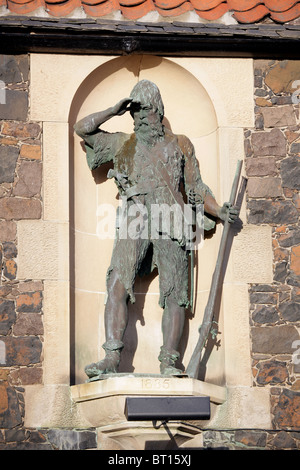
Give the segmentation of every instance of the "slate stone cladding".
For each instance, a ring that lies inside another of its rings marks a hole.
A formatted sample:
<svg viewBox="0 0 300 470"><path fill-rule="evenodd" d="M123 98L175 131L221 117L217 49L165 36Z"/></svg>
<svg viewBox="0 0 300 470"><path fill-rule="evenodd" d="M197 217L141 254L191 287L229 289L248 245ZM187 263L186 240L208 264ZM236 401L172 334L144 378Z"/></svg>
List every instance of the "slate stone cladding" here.
<svg viewBox="0 0 300 470"><path fill-rule="evenodd" d="M40 219L42 215L42 125L38 122L33 122L28 119L28 112L30 100L29 71L29 55L0 55L0 233L0 400L0 450L71 450L92 449L96 447L96 430L42 429L28 429L24 427L25 406L24 401L24 386L43 384L43 281L37 279L17 280L18 237L17 222L23 219Z"/></svg>
<svg viewBox="0 0 300 470"><path fill-rule="evenodd" d="M11 441L17 443L30 437L29 431L24 430L22 426L24 415L23 385L42 383L42 343L43 333L42 310L43 282L36 280L30 280L22 282L17 280L17 260L18 250L17 219L40 219L42 210L41 197L42 174L41 169L41 124L28 121L29 91L29 55L11 56L0 55L0 79L3 86L1 92L0 117L0 253L1 270L0 291L0 448L10 446ZM34 441L39 442L37 435L34 431Z"/></svg>
<svg viewBox="0 0 300 470"><path fill-rule="evenodd" d="M82 33L118 34L137 35L167 35L176 34L184 36L198 36L203 38L212 37L242 39L255 39L281 40L285 45L285 41L292 40L298 40L300 37L300 24L299 20L288 23L260 23L250 24L246 23L234 24L228 24L213 22L202 23L190 22L185 22L175 18L171 22L157 21L153 22L140 20L133 21L124 19L114 20L106 18L88 17L83 16L79 18L74 17L26 16L21 14L19 15L8 15L0 16L0 33L3 28L13 29L18 28L19 33L27 30L36 32L43 31L48 33L54 29L63 34L65 30L69 35L73 32Z"/></svg>
<svg viewBox="0 0 300 470"><path fill-rule="evenodd" d="M300 207L299 199L300 179L300 129L299 125L300 95L300 61L255 60L254 65L254 101L256 122L254 130L245 130L245 155L248 184L247 194L248 222L252 224L268 224L272 226L273 268L273 283L266 285L250 285L250 318L252 345L253 373L253 384L262 387L270 387L271 404L274 429L289 429L300 430L300 355L296 353L300 346L299 336L300 316L300 229L299 223ZM286 433L274 441L283 442L286 438ZM292 447L296 444L290 441Z"/></svg>

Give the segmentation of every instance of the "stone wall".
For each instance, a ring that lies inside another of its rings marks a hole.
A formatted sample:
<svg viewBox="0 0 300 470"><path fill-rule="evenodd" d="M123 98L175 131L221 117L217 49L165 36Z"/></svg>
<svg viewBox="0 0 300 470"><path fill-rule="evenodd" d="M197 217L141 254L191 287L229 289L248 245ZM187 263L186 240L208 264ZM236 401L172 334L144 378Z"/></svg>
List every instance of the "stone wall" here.
<svg viewBox="0 0 300 470"><path fill-rule="evenodd" d="M245 151L248 180L248 222L254 224L270 224L272 228L273 268L273 283L266 285L250 285L250 320L252 340L253 384L257 386L270 387L272 416L274 429L300 429L300 416L299 412L300 390L299 338L300 312L300 231L299 223L300 205L299 191L300 187L300 136L299 119L300 102L299 93L300 61L266 61L258 60L254 62L255 129L245 131Z"/></svg>
<svg viewBox="0 0 300 470"><path fill-rule="evenodd" d="M1 347L0 370L0 412L1 420L0 443L18 439L26 434L21 425L24 415L22 385L38 383L42 382L42 337L43 333L42 310L42 283L36 280L21 282L16 281L17 271L17 258L18 254L16 221L25 218L40 218L42 210L41 193L42 178L41 167L41 128L39 123L29 122L27 118L29 103L29 58L25 55L20 56L0 56L0 78L5 87L2 91L1 99L0 144L0 257L1 262L0 307L0 341Z"/></svg>
<svg viewBox="0 0 300 470"><path fill-rule="evenodd" d="M300 150L299 103L295 81L300 80L300 62L286 61L279 62L256 60L254 64L254 108L256 124L254 129L245 129L245 157L248 180L247 196L248 222L254 225L272 225L272 234L274 279L269 285L249 285L253 386L268 388L270 395L273 428L268 430L247 429L229 430L204 430L203 435L203 448L300 449L300 354L295 354L299 350L300 304L300 233L299 222L300 200L299 195L300 175L299 154ZM0 89L0 261L1 265L0 298L0 449L91 449L97 446L96 431L92 429L28 429L24 427L24 386L43 384L43 281L36 279L18 280L18 244L17 221L24 219L41 219L43 209L42 186L42 123L29 121L30 94L29 77L29 56L0 56L0 79L6 90Z"/></svg>
<svg viewBox="0 0 300 470"><path fill-rule="evenodd" d="M6 87L1 89L0 120L0 262L1 266L0 297L0 449L82 449L95 447L95 432L90 432L71 430L48 430L25 429L23 425L24 419L24 386L43 383L43 282L37 279L17 280L18 241L17 222L23 219L40 219L42 215L42 123L28 121L28 115L30 103L29 82L29 55L19 56L0 56L0 81Z"/></svg>

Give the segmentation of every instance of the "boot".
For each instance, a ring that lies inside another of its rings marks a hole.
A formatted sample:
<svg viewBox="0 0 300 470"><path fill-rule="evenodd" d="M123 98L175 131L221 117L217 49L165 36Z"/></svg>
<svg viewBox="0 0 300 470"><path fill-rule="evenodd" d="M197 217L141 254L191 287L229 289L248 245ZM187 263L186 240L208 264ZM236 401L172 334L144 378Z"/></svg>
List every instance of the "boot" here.
<svg viewBox="0 0 300 470"><path fill-rule="evenodd" d="M99 362L90 364L85 367L85 372L90 379L105 374L115 373L117 372L120 360L120 355L122 350L124 346L123 342L116 340L109 340L102 346L106 354L104 359Z"/></svg>
<svg viewBox="0 0 300 470"><path fill-rule="evenodd" d="M183 371L175 367L175 364L178 359L180 355L178 351L172 350L168 350L163 346L162 345L160 354L158 358L161 363L160 366L160 371L162 375L182 375Z"/></svg>

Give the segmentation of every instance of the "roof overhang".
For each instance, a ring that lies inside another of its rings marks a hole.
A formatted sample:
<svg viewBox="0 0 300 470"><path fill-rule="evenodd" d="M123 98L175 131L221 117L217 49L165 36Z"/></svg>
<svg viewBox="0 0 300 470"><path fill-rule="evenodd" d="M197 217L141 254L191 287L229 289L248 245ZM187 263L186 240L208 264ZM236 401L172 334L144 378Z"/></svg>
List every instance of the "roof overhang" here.
<svg viewBox="0 0 300 470"><path fill-rule="evenodd" d="M172 22L160 23L131 22L88 18L82 19L9 16L0 17L0 53L11 54L32 52L45 53L108 54L119 55L134 54L151 54L169 56L216 56L299 59L300 53L300 25L278 24L237 24L233 25Z"/></svg>

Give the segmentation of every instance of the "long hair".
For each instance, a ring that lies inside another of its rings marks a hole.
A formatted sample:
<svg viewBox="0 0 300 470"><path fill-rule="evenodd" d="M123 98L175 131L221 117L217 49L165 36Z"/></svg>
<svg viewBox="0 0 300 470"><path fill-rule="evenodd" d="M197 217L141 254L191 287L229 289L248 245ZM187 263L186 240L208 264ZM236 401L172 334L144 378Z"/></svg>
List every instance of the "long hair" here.
<svg viewBox="0 0 300 470"><path fill-rule="evenodd" d="M154 83L148 80L140 80L134 87L130 95L133 101L139 102L144 105L150 106L159 113L161 120L163 119L164 115L164 107L159 89Z"/></svg>

